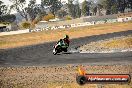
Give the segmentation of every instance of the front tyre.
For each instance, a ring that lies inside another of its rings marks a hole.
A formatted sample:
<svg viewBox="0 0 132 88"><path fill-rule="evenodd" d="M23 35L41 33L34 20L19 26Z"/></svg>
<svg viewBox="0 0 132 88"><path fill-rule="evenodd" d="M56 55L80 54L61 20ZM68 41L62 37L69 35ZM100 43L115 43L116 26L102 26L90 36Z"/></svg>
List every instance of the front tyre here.
<svg viewBox="0 0 132 88"><path fill-rule="evenodd" d="M54 56L55 55L59 52L55 49L53 51Z"/></svg>

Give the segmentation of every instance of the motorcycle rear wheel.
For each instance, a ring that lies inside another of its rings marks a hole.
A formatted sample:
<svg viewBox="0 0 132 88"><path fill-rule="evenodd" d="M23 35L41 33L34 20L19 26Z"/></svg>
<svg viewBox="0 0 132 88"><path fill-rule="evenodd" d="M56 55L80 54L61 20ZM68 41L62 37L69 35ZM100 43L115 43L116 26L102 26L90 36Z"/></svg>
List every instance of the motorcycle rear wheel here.
<svg viewBox="0 0 132 88"><path fill-rule="evenodd" d="M67 52L68 51L66 47L65 49L62 50L65 52Z"/></svg>

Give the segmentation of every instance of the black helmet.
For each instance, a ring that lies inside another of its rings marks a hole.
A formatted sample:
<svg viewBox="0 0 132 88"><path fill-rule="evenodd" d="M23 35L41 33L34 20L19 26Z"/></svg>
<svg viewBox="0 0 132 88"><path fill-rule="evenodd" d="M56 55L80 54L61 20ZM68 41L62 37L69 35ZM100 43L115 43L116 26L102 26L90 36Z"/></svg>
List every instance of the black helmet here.
<svg viewBox="0 0 132 88"><path fill-rule="evenodd" d="M63 39L60 39L60 41L63 41Z"/></svg>
<svg viewBox="0 0 132 88"><path fill-rule="evenodd" d="M65 35L65 38L69 38L69 36L67 35Z"/></svg>

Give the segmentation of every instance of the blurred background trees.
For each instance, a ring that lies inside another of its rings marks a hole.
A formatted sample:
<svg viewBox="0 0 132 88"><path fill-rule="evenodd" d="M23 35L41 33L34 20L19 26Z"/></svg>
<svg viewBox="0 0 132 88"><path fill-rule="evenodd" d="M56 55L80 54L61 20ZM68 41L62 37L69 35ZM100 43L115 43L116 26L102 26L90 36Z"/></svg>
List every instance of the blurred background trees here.
<svg viewBox="0 0 132 88"><path fill-rule="evenodd" d="M51 13L49 13L49 14L43 17L44 22L45 21L49 21L50 19L54 19L56 17Z"/></svg>
<svg viewBox="0 0 132 88"><path fill-rule="evenodd" d="M14 4L11 5L11 9L13 9L17 11L27 22L28 20L28 15L27 10L28 10L26 6L25 8L26 0L8 0Z"/></svg>
<svg viewBox="0 0 132 88"><path fill-rule="evenodd" d="M48 21L51 19L57 18L58 17L60 19L73 19L78 18L82 16L97 16L108 15L122 13L127 12L131 12L132 10L132 0L85 0L81 3L77 0L68 0L68 3L62 3L61 0L41 0L41 4L37 4L36 1L37 0L29 0L29 2L27 6L25 6L26 2L26 0L8 0L13 3L9 6L6 5L0 0L0 22L10 22L10 23L15 21L15 20L19 18L15 16L17 15L16 14L12 14L9 12L16 11L25 21L29 21L31 23L35 24L42 20ZM17 22L19 22L18 20Z"/></svg>
<svg viewBox="0 0 132 88"><path fill-rule="evenodd" d="M61 6L62 8L62 4L60 0L41 0L41 6L44 7L49 7L50 8L50 12L55 16L57 11L60 10Z"/></svg>
<svg viewBox="0 0 132 88"><path fill-rule="evenodd" d="M69 15L73 18L77 18L81 17L81 11L78 0L68 0L68 5L67 3L68 7L69 11L68 10ZM75 1L76 1L76 2L75 3Z"/></svg>
<svg viewBox="0 0 132 88"><path fill-rule="evenodd" d="M4 4L1 0L0 3L0 23L11 23L15 21L16 20L16 16L13 14L8 13L11 11L7 8L9 7L5 5Z"/></svg>
<svg viewBox="0 0 132 88"><path fill-rule="evenodd" d="M22 28L27 29L31 27L31 24L29 22L25 21L26 22L21 23Z"/></svg>

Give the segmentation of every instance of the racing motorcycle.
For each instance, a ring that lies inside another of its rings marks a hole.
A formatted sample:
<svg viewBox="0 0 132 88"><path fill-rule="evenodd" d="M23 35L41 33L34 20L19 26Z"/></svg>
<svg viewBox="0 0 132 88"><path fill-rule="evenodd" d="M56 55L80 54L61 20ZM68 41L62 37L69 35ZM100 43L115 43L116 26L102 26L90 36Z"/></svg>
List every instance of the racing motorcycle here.
<svg viewBox="0 0 132 88"><path fill-rule="evenodd" d="M70 47L66 44L62 45L59 43L58 43L54 46L53 53L55 55L59 53L64 51L65 52L69 51L68 50L68 47Z"/></svg>

